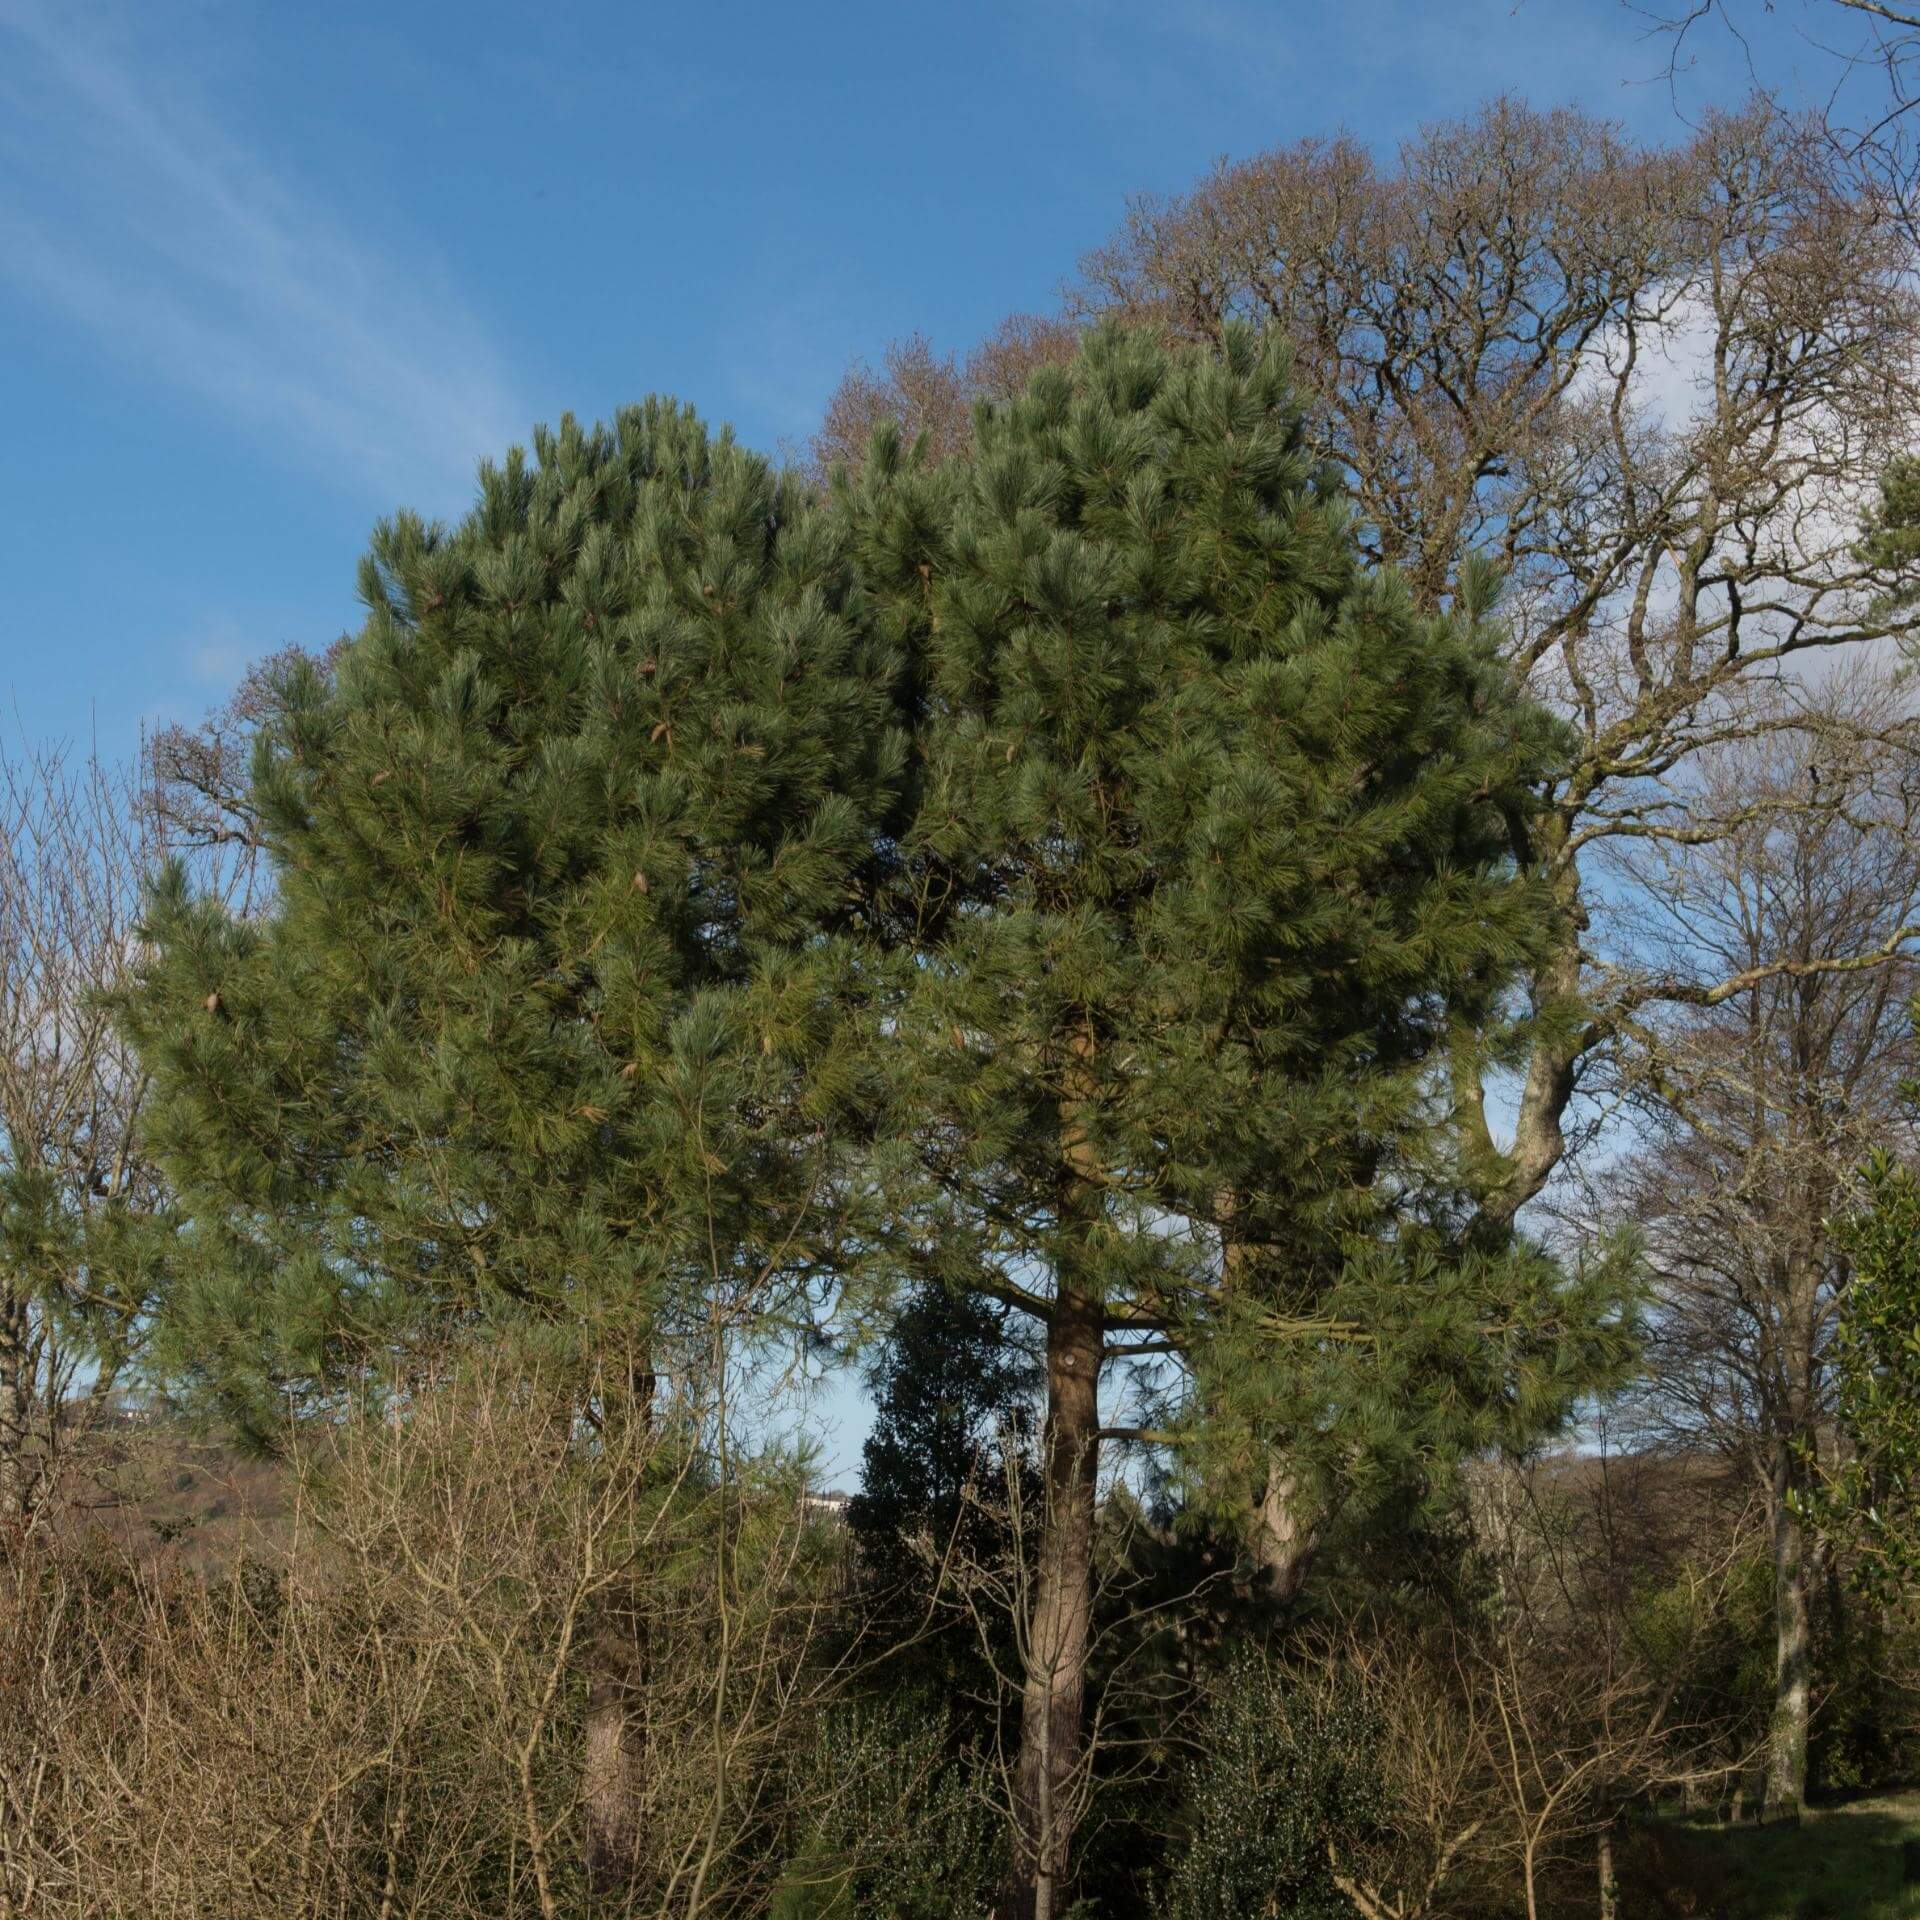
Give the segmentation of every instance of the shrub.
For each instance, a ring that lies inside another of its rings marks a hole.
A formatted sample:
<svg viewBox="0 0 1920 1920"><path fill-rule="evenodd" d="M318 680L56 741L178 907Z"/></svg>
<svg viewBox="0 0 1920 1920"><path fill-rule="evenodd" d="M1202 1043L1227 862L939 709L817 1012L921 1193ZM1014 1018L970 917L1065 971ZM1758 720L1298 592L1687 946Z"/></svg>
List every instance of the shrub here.
<svg viewBox="0 0 1920 1920"><path fill-rule="evenodd" d="M947 1752L946 1728L933 1717L897 1706L832 1715L810 1757L795 1802L823 1809L808 1828L773 1900L775 1920L982 1920L1005 1867L1003 1828L976 1756Z"/></svg>
<svg viewBox="0 0 1920 1920"><path fill-rule="evenodd" d="M1164 1920L1238 1920L1247 1915L1272 1916L1272 1920L1348 1920L1352 1907L1332 1883L1329 1845L1360 1844L1378 1834L1386 1813L1379 1763L1380 1724L1355 1693L1293 1687L1287 1671L1243 1654L1230 1667L1203 1723L1200 1756L1188 1770L1183 1837L1160 1902Z"/></svg>
<svg viewBox="0 0 1920 1920"><path fill-rule="evenodd" d="M497 1362L419 1386L383 1417L346 1419L308 1434L295 1450L294 1550L272 1561L242 1559L217 1580L93 1552L21 1556L0 1570L0 1916L55 1920L402 1920L585 1920L585 1915L765 1912L791 1822L792 1759L839 1685L814 1628L832 1591L790 1482L765 1463L745 1461L723 1479L707 1470L674 1412L592 1428L576 1416L578 1386ZM610 1643L625 1661L617 1708L632 1759L631 1851L616 1889L589 1884L585 1792L596 1674Z"/></svg>

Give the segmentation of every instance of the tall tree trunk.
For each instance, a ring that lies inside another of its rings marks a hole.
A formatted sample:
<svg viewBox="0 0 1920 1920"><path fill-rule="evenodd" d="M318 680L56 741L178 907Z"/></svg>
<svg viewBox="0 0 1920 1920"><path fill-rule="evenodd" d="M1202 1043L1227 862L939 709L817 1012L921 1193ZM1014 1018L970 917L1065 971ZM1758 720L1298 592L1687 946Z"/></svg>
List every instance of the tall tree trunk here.
<svg viewBox="0 0 1920 1920"><path fill-rule="evenodd" d="M1478 1171L1481 1215L1492 1225L1511 1227L1522 1205L1542 1191L1565 1154L1564 1117L1573 1096L1580 1059L1593 1039L1585 1030L1561 1031L1551 1027L1533 1037L1510 1146L1503 1152L1495 1147L1486 1120L1483 1094L1476 1080L1464 1110L1467 1164ZM1547 864L1553 871L1552 892L1558 921L1556 942L1534 975L1533 992L1537 1006L1566 1008L1577 1004L1581 987L1581 937L1588 925L1577 870L1564 848L1565 830L1557 826L1540 832Z"/></svg>
<svg viewBox="0 0 1920 1920"><path fill-rule="evenodd" d="M1776 1653L1774 1703L1769 1739L1766 1805L1768 1813L1798 1813L1805 1801L1809 1726L1811 1644L1808 1559L1804 1530L1786 1500L1789 1481L1784 1465L1776 1473L1770 1516Z"/></svg>
<svg viewBox="0 0 1920 1920"><path fill-rule="evenodd" d="M634 1597L614 1593L586 1643L587 1698L585 1703L581 1785L585 1834L585 1861L590 1886L601 1894L617 1894L631 1882L638 1853L637 1815L644 1802L641 1745L634 1714L646 1676L646 1622ZM633 1423L645 1434L652 1434L657 1378L645 1353L625 1367L624 1402L604 1410L604 1419Z"/></svg>
<svg viewBox="0 0 1920 1920"><path fill-rule="evenodd" d="M1766 1816L1797 1816L1806 1799L1810 1716L1813 1562L1804 1530L1791 1500L1799 1477L1799 1450L1814 1440L1818 1402L1817 1393L1820 1250L1817 1238L1831 1199L1831 1185L1821 1178L1818 1151L1809 1149L1802 1165L1784 1169L1789 1203L1789 1234L1774 1275L1779 1301L1777 1365L1782 1389L1775 1413L1768 1505L1774 1595L1775 1682L1763 1807Z"/></svg>
<svg viewBox="0 0 1920 1920"><path fill-rule="evenodd" d="M1298 1596L1320 1547L1324 1531L1324 1517L1306 1507L1299 1477L1277 1458L1270 1463L1255 1518L1252 1547L1263 1585L1270 1596L1280 1604L1289 1604Z"/></svg>
<svg viewBox="0 0 1920 1920"><path fill-rule="evenodd" d="M637 1639L618 1609L602 1622L587 1644L588 1686L585 1708L581 1783L587 1875L592 1889L603 1894L616 1894L630 1882L638 1855L636 1820L642 1797L633 1721L633 1699L639 1666Z"/></svg>
<svg viewBox="0 0 1920 1920"><path fill-rule="evenodd" d="M1098 1385L1105 1344L1099 1300L1074 1288L1063 1277L1047 1333L1048 1407L1044 1443L1044 1513L1027 1646L1015 1788L1014 1871L1005 1911L1009 1920L1053 1920L1066 1882L1073 1827L1083 1786L1084 1692L1091 1629L1098 1436Z"/></svg>
<svg viewBox="0 0 1920 1920"><path fill-rule="evenodd" d="M1324 1515L1313 1513L1306 1504L1301 1477L1278 1452L1271 1455L1253 1504L1247 1539L1261 1583L1275 1600L1285 1605L1297 1597L1319 1548L1324 1528ZM1225 1295L1245 1297L1258 1282L1259 1250L1245 1239L1241 1195L1225 1188L1215 1197L1222 1244L1222 1284Z"/></svg>
<svg viewBox="0 0 1920 1920"><path fill-rule="evenodd" d="M0 1290L0 1551L4 1551L10 1538L25 1529L32 1498L32 1474L28 1456L32 1413L32 1383L28 1376L29 1331L25 1301L10 1290Z"/></svg>

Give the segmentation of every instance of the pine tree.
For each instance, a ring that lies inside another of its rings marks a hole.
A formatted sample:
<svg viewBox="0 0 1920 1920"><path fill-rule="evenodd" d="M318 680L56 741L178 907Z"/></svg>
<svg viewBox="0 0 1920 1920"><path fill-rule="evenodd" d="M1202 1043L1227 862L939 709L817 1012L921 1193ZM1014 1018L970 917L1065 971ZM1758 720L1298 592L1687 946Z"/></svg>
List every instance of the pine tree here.
<svg viewBox="0 0 1920 1920"><path fill-rule="evenodd" d="M1085 1781L1084 1714L1103 1374L1130 1356L1182 1349L1198 1371L1206 1426L1261 1434L1373 1382L1434 1381L1430 1406L1512 1407L1516 1365L1542 1402L1579 1371L1562 1349L1569 1310L1550 1265L1497 1239L1470 1247L1435 1147L1434 1065L1453 1007L1495 1010L1540 933L1544 902L1515 871L1512 843L1558 740L1550 719L1514 695L1479 612L1492 587L1481 573L1452 618L1417 619L1397 578L1363 569L1338 491L1307 451L1280 350L1237 332L1216 352L1170 355L1149 337L1106 331L1011 403L978 411L971 459L926 471L884 430L840 503L880 620L921 668L908 684L920 790L884 929L910 962L897 972L887 1054L898 1078L896 1247L924 1275L992 1297L1039 1322L1045 1345L1045 1518L1030 1622L1016 1800L1017 1910L1046 1915L1064 1902L1072 1824Z"/></svg>
<svg viewBox="0 0 1920 1920"><path fill-rule="evenodd" d="M124 1016L153 1080L147 1135L179 1200L164 1347L172 1376L211 1411L263 1441L286 1419L461 1332L535 1330L617 1363L646 1419L657 1369L710 1306L764 1320L837 1257L849 1187L834 1174L836 1124L860 1102L859 1040L844 1017L847 940L901 785L890 659L859 620L837 536L788 480L680 407L653 401L590 433L570 420L481 473L478 504L452 531L403 514L378 528L360 578L367 623L327 668L296 660L278 680L255 747L250 788L275 889L265 917L237 918L168 873L150 902L147 957ZM598 1811L602 1849L624 1810Z"/></svg>
<svg viewBox="0 0 1920 1920"><path fill-rule="evenodd" d="M1539 935L1545 909L1510 855L1556 735L1494 662L1479 573L1450 618L1416 618L1398 581L1363 569L1338 493L1307 453L1280 355L1246 335L1183 357L1115 332L977 419L970 458L930 471L882 432L860 478L823 507L688 414L655 402L590 435L571 424L484 474L476 511L451 532L402 516L379 530L363 578L367 627L327 665L290 664L263 718L248 795L275 879L272 911L243 921L163 880L125 1020L153 1077L149 1138L178 1200L166 1334L173 1372L208 1405L256 1436L460 1331L539 1328L624 1357L643 1411L655 1368L714 1307L765 1316L863 1266L990 1299L1037 1323L1046 1354L1043 1494L1016 1784L1017 1905L1048 1913L1063 1885L1080 1789L1102 1370L1133 1356L1180 1355L1193 1383L1184 1424L1207 1473L1346 1423L1345 1446L1418 1460L1554 1412L1583 1381L1607 1298L1474 1224L1437 1141L1434 1063L1461 1009L1486 1026ZM617 1777L594 1813L603 1848L623 1817Z"/></svg>

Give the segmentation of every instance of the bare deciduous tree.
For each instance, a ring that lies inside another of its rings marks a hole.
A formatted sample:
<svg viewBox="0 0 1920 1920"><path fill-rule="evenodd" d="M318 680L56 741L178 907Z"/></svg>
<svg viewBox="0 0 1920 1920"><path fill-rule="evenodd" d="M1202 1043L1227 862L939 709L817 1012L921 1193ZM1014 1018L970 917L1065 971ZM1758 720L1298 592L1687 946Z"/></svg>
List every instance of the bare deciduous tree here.
<svg viewBox="0 0 1920 1920"><path fill-rule="evenodd" d="M1595 1456L1486 1463L1474 1479L1472 1504L1476 1544L1496 1588L1486 1619L1455 1635L1452 1656L1492 1802L1484 1845L1516 1868L1529 1920L1540 1912L1546 1878L1589 1849L1605 1913L1616 1907L1613 1837L1623 1806L1663 1788L1699 1781L1722 1769L1730 1730L1716 1711L1701 1715L1681 1696L1688 1649L1647 1643L1635 1619L1633 1583L1650 1573L1620 1523L1612 1460L1604 1451ZM1689 1591L1686 1619L1695 1625L1714 1616L1738 1565L1738 1534L1694 1544L1668 1576Z"/></svg>
<svg viewBox="0 0 1920 1920"><path fill-rule="evenodd" d="M1136 203L1120 235L1086 260L1078 311L1115 312L1201 339L1246 316L1285 332L1374 554L1401 568L1424 607L1446 606L1474 552L1506 570L1512 668L1567 716L1573 751L1515 854L1548 884L1558 937L1537 974L1510 1138L1497 1138L1488 1111L1489 1036L1463 1032L1454 1083L1462 1169L1490 1220L1508 1221L1543 1188L1595 1120L1582 1094L1604 1079L1624 1037L1676 993L1672 975L1642 965L1597 867L1610 846L1697 846L1718 829L1687 814L1686 770L1694 755L1775 724L1772 689L1837 649L1905 640L1919 622L1898 563L1861 549L1862 489L1911 443L1920 326L1909 241L1814 124L1785 118L1764 101L1711 118L1675 149L1636 149L1605 123L1503 100L1469 120L1429 128L1386 166L1353 140L1312 141L1223 166L1184 197ZM1265 1555L1289 1571L1315 1537L1310 1515L1255 1527ZM1681 999L1722 1001L1747 986L1745 962L1721 980L1689 975ZM1859 955L1814 952L1798 963L1803 974Z"/></svg>
<svg viewBox="0 0 1920 1920"><path fill-rule="evenodd" d="M61 1462L106 1410L138 1346L156 1275L154 1246L138 1229L162 1204L161 1186L139 1143L138 1123L147 1077L117 1028L109 1001L137 945L144 884L169 855L190 860L202 885L244 908L257 875L257 839L239 796L247 739L259 705L260 669L229 705L199 729L166 728L129 770L52 747L0 751L0 1540L30 1528L59 1484Z"/></svg>
<svg viewBox="0 0 1920 1920"><path fill-rule="evenodd" d="M1821 120L1834 154L1911 231L1920 231L1920 142L1916 142L1914 110L1920 103L1920 10L1904 0L1799 0L1795 18L1797 52L1806 58L1809 79L1819 91ZM1732 40L1756 86L1769 85L1773 77L1758 58L1748 27L1756 10L1751 0L1690 0L1665 12L1650 0L1622 0L1667 46L1666 77L1684 111L1684 77L1699 41L1710 34ZM1764 0L1765 12L1787 12Z"/></svg>
<svg viewBox="0 0 1920 1920"><path fill-rule="evenodd" d="M56 1484L64 1451L105 1408L132 1347L146 1298L146 1269L127 1227L156 1197L133 1132L144 1086L141 1070L119 1038L105 1000L135 939L141 881L153 846L132 782L96 761L73 763L54 750L0 757L0 1527L19 1534L32 1525Z"/></svg>
<svg viewBox="0 0 1920 1920"><path fill-rule="evenodd" d="M35 1555L0 1570L0 1920L347 1914L550 1919L587 1912L659 1919L765 1912L794 1826L822 1817L839 1783L802 1764L846 1667L822 1642L835 1558L779 1473L715 1479L701 1440L704 1411L663 1395L653 1420L582 1424L577 1376L497 1351L453 1356L363 1412L302 1429L289 1446L296 1508L287 1532L210 1580L166 1577L133 1557ZM608 1613L645 1623L648 1658L625 1699L631 1766L625 1871L616 1889L589 1889L593 1782L581 1653Z"/></svg>
<svg viewBox="0 0 1920 1920"><path fill-rule="evenodd" d="M1357 1624L1336 1636L1309 1641L1294 1681L1295 1691L1318 1696L1325 1712L1350 1689L1378 1719L1385 1803L1381 1832L1342 1836L1328 1844L1333 1881L1363 1920L1423 1920L1453 1904L1457 1881L1485 1871L1496 1851L1502 1801L1498 1783L1485 1764L1488 1704L1477 1692L1450 1684L1459 1674L1451 1649L1439 1650L1409 1632Z"/></svg>
<svg viewBox="0 0 1920 1920"><path fill-rule="evenodd" d="M249 761L258 727L272 710L275 681L301 660L312 660L324 671L332 665L346 645L344 640L317 657L298 647L286 647L250 665L231 697L196 725L173 723L158 729L146 743L143 757L146 782L143 804L162 825L169 850L215 864L215 874L199 876L224 888L255 881L261 830L249 796Z"/></svg>
<svg viewBox="0 0 1920 1920"><path fill-rule="evenodd" d="M1792 698L1781 721L1699 762L1691 804L1696 838L1643 845L1620 860L1633 899L1638 965L1669 985L1635 1022L1630 1067L1642 1098L1643 1142L1613 1186L1642 1223L1660 1288L1643 1409L1657 1432L1682 1445L1714 1449L1747 1476L1763 1504L1770 1536L1776 1607L1776 1701L1768 1780L1769 1803L1794 1809L1804 1797L1810 1691L1812 1554L1794 1500L1816 1452L1830 1445L1828 1348L1847 1273L1827 1229L1869 1147L1906 1138L1901 1086L1916 1064L1908 1002L1920 980L1920 965L1900 944L1920 913L1920 763L1899 687L1861 671L1837 678L1819 698Z"/></svg>
<svg viewBox="0 0 1920 1920"><path fill-rule="evenodd" d="M1038 367L1068 362L1076 350L1080 329L1068 321L1020 314L1005 321L964 359L937 353L924 335L916 334L887 348L877 371L862 362L851 368L829 398L824 421L810 448L812 466L821 477L837 467L858 471L874 429L883 421L892 421L910 441L924 434L927 457L938 462L961 452L971 443L971 410L977 399L1005 399L1019 390Z"/></svg>

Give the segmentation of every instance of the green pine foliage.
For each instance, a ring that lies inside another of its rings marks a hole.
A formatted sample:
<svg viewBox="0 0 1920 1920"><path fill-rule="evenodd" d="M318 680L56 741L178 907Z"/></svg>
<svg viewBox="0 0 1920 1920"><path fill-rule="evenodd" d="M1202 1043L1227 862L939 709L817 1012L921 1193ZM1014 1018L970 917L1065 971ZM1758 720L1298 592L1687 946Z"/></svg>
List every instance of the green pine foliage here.
<svg viewBox="0 0 1920 1920"><path fill-rule="evenodd" d="M1314 1508L1331 1497L1373 1514L1414 1498L1419 1525L1443 1525L1457 1498L1459 1466L1489 1453L1519 1454L1564 1430L1581 1405L1629 1378L1637 1351L1640 1273L1631 1242L1604 1243L1567 1261L1504 1231L1489 1245L1470 1217L1460 1229L1419 1221L1342 1232L1315 1258L1290 1269L1283 1256L1268 1261L1258 1289L1217 1302L1199 1361L1208 1396L1187 1495L1196 1508L1221 1498L1235 1483L1223 1468L1279 1444Z"/></svg>
<svg viewBox="0 0 1920 1920"><path fill-rule="evenodd" d="M1882 573L1895 583L1887 590L1884 606L1888 609L1911 605L1916 589L1912 583L1916 562L1920 562L1920 459L1905 454L1890 460L1879 478L1879 499L1866 513L1856 554L1862 563Z"/></svg>
<svg viewBox="0 0 1920 1920"><path fill-rule="evenodd" d="M1205 351L1171 352L1149 334L1104 329L1008 403L978 409L969 459L928 470L884 430L836 500L878 629L902 654L917 789L876 943L894 1102L880 1169L890 1251L922 1279L995 1298L1045 1329L1048 1398L1014 1825L1022 1900L1072 1880L1067 1821L1083 1756L1099 1452L1109 1423L1128 1420L1116 1362L1172 1358L1139 1422L1180 1442L1189 1487L1244 1524L1274 1456L1307 1454L1310 1470L1440 1475L1466 1448L1551 1427L1612 1360L1623 1308L1617 1272L1574 1275L1477 1217L1450 1143L1443 1062L1458 1033L1498 1033L1550 926L1551 905L1519 856L1563 736L1500 663L1489 573L1470 566L1455 609L1421 617L1397 576L1366 567L1338 483L1311 453L1281 345L1243 330Z"/></svg>
<svg viewBox="0 0 1920 1920"><path fill-rule="evenodd" d="M975 1293L954 1293L930 1285L908 1295L869 1374L875 1409L874 1425L862 1449L861 1489L848 1506L848 1525L874 1602L923 1612L936 1563L951 1547L989 1564L999 1556L988 1511L1004 1502L1009 1450L1021 1455L1032 1427L1033 1369L1008 1342L1005 1310Z"/></svg>
<svg viewBox="0 0 1920 1920"><path fill-rule="evenodd" d="M1246 331L1189 352L1111 329L977 420L969 459L931 468L883 431L859 478L818 500L678 407L653 402L589 433L571 422L483 473L475 510L451 530L402 515L378 529L362 578L367 624L325 667L294 661L274 681L250 776L274 886L267 912L240 918L163 877L123 1019L153 1077L149 1138L173 1193L160 1364L227 1423L264 1440L293 1412L408 1369L450 1335L526 1331L624 1360L638 1393L712 1324L807 1330L826 1301L866 1313L912 1284L979 1321L981 1382L1006 1384L989 1323L1024 1314L1046 1334L1049 1418L1041 1435L1028 1681L1066 1679L1012 1768L1012 1877L1036 1877L1038 1780L1071 1794L1092 1593L1098 1374L1123 1355L1173 1365L1170 1425L1197 1489L1242 1502L1275 1448L1406 1482L1472 1447L1533 1436L1606 1371L1618 1347L1619 1275L1561 1268L1478 1218L1448 1142L1445 1063L1459 1032L1499 1033L1552 911L1517 855L1562 736L1499 664L1489 576L1474 568L1448 616L1420 617L1396 577L1366 567L1335 479L1311 454L1281 348ZM1182 1868L1206 1912L1252 1872L1224 1840ZM1288 1806L1347 1791L1313 1758L1281 1759Z"/></svg>
<svg viewBox="0 0 1920 1920"><path fill-rule="evenodd" d="M476 507L452 530L404 514L379 527L360 576L367 623L329 671L299 662L278 679L251 769L275 890L264 918L236 918L163 877L149 909L150 950L124 1016L155 1079L149 1133L179 1196L166 1361L241 1427L263 1433L279 1407L420 1336L516 1320L595 1330L646 1349L714 1295L751 1289L763 1305L809 1277L846 1227L847 1191L831 1159L837 1126L862 1103L859 1049L844 1018L850 928L900 793L904 745L891 720L895 663L860 621L836 531L769 465L673 404L651 402L590 433L570 421L482 473Z"/></svg>
<svg viewBox="0 0 1920 1920"><path fill-rule="evenodd" d="M1372 1419L1426 1382L1430 1408L1466 1407L1474 1431L1556 1417L1593 1369L1585 1331L1616 1313L1617 1275L1574 1284L1502 1235L1477 1243L1445 1146L1434 1064L1455 1021L1496 1024L1549 911L1513 855L1561 737L1550 716L1518 695L1496 656L1491 579L1478 569L1450 618L1417 618L1398 578L1362 566L1347 506L1310 452L1280 346L1234 331L1217 352L1170 354L1149 336L1108 329L1009 404L979 411L973 459L926 472L884 431L842 506L883 627L922 668L912 688L920 790L888 924L908 954L888 1056L897 1074L903 1235L919 1268L1047 1317L1064 1274L1112 1329L1172 1333L1211 1375L1209 1417L1272 1430L1371 1383ZM1220 1250L1225 1236L1254 1251L1256 1280L1223 1289Z"/></svg>

